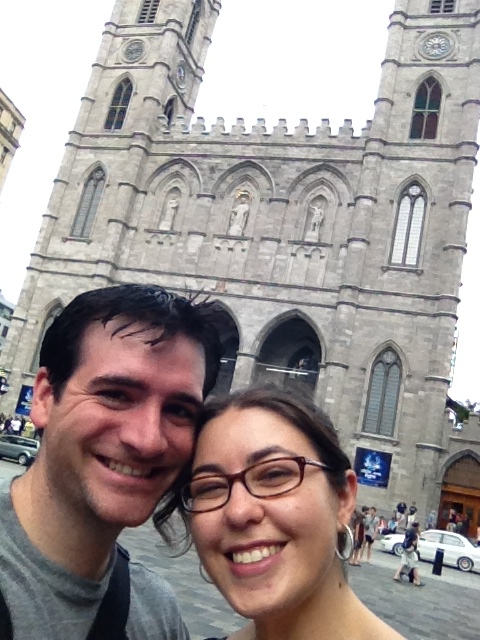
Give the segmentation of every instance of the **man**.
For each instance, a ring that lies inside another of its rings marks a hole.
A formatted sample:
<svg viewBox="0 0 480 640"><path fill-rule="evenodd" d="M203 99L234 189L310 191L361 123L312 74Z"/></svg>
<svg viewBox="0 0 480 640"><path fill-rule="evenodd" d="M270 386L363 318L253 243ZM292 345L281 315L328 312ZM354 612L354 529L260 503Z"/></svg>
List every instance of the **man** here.
<svg viewBox="0 0 480 640"><path fill-rule="evenodd" d="M365 525L365 519L366 515L369 510L368 506L362 506L361 511L355 510L352 521L352 526L354 537L354 547L352 556L349 562L350 565L357 567L361 566L360 560L360 556L364 541Z"/></svg>
<svg viewBox="0 0 480 640"><path fill-rule="evenodd" d="M424 587L425 583L421 582L418 570L418 558L417 549L419 534L419 522L414 522L411 527L407 529L403 545L403 551L400 564L393 578L396 582L401 582L401 577L402 573L412 574L412 581L415 586Z"/></svg>
<svg viewBox="0 0 480 640"><path fill-rule="evenodd" d="M151 515L161 497L167 493L182 466L191 454L196 416L204 398L214 386L220 364L221 348L214 322L221 321L221 312L211 303L196 303L167 292L159 286L125 285L82 293L72 301L47 330L40 354L40 368L35 379L31 418L44 435L35 464L22 476L0 487L0 589L10 614L16 640L36 638L55 640L116 639L188 639L172 590L159 576L136 563L130 562L130 605L124 601L125 579L116 569L127 566L114 542L124 527L142 525ZM129 611L126 629L114 634L112 629L124 610ZM104 630L92 636L90 632L98 610ZM104 616L102 599L111 603L109 616ZM119 586L107 589L112 574Z"/></svg>
<svg viewBox="0 0 480 640"><path fill-rule="evenodd" d="M365 538L364 545L361 552L360 561L363 556L363 552L366 546L367 552L367 562L369 563L371 560L372 547L377 534L377 531L380 520L376 513L377 512L376 507L372 506L369 510L366 516L364 521L365 531Z"/></svg>

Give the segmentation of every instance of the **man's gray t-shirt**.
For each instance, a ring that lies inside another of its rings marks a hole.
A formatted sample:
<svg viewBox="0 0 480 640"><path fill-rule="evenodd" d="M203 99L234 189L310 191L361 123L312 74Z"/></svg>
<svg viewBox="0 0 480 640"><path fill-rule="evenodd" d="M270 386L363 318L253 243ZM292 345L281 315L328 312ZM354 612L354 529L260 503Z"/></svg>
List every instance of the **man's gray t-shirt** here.
<svg viewBox="0 0 480 640"><path fill-rule="evenodd" d="M98 582L80 577L48 559L31 544L14 511L10 495L10 482L0 482L0 588L7 603L12 619L15 640L85 640L107 588L115 558L111 559L105 576ZM168 583L155 573L138 563L130 561L131 594L127 631L129 640L188 640L189 636L181 618L174 594Z"/></svg>

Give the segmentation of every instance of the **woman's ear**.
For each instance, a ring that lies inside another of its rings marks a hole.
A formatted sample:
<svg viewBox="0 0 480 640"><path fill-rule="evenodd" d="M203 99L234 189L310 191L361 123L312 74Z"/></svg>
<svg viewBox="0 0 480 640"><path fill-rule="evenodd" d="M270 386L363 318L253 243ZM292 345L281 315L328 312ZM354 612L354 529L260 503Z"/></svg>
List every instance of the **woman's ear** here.
<svg viewBox="0 0 480 640"><path fill-rule="evenodd" d="M342 525L349 524L356 505L357 489L358 487L356 473L350 469L346 471L346 478L345 485L338 493L338 522L340 526Z"/></svg>

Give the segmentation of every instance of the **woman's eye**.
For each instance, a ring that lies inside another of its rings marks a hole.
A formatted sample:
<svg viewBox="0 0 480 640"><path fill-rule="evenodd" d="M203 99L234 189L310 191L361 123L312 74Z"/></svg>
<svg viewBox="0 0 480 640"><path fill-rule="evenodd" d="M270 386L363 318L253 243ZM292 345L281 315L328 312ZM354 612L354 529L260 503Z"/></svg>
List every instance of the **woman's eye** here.
<svg viewBox="0 0 480 640"><path fill-rule="evenodd" d="M263 483L275 483L290 479L293 476L292 469L285 467L275 467L271 468L265 469L258 473L256 480Z"/></svg>
<svg viewBox="0 0 480 640"><path fill-rule="evenodd" d="M220 493L224 492L227 488L225 483L219 482L211 482L207 483L196 484L191 487L191 493L193 498L205 498L214 497Z"/></svg>

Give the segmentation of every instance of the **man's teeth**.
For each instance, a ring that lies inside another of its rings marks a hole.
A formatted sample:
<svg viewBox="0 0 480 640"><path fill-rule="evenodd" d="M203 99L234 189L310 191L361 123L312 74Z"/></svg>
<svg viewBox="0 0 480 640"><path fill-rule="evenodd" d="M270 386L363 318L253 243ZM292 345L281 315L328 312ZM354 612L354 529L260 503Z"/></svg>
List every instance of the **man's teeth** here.
<svg viewBox="0 0 480 640"><path fill-rule="evenodd" d="M128 476L142 477L146 477L150 474L150 470L146 470L142 469L134 468L128 465L124 465L123 463L114 461L115 460L108 460L108 466L110 469Z"/></svg>
<svg viewBox="0 0 480 640"><path fill-rule="evenodd" d="M281 546L275 545L260 547L249 552L233 553L233 562L241 564L248 564L258 562L264 559L281 551Z"/></svg>

